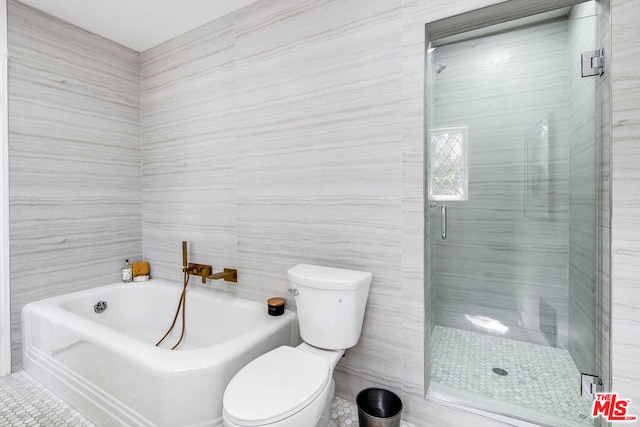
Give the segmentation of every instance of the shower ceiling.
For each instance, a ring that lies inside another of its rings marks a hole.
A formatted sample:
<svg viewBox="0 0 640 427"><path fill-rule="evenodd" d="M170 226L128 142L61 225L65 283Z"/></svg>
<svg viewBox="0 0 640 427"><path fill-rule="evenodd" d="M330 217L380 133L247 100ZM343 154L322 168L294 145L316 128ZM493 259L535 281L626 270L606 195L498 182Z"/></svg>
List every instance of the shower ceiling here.
<svg viewBox="0 0 640 427"><path fill-rule="evenodd" d="M48 13L82 28L141 52L222 16L226 15L257 0L85 0L19 0L24 3Z"/></svg>

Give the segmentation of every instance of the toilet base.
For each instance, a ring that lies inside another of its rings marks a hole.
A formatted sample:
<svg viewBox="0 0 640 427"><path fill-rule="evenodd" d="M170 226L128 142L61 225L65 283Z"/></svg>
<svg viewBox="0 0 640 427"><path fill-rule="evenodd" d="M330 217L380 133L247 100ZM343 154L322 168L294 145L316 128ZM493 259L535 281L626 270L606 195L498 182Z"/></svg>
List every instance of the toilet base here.
<svg viewBox="0 0 640 427"><path fill-rule="evenodd" d="M337 427L337 424L332 420L331 415L331 404L335 390L335 380L331 379L330 387L326 405L323 411L322 415L320 419L316 425L316 427Z"/></svg>

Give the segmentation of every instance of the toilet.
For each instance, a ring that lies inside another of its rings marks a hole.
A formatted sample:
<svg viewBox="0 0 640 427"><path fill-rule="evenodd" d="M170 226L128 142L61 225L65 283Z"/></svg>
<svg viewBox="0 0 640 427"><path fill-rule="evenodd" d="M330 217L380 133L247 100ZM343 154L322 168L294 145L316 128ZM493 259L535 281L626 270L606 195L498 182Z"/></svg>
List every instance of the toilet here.
<svg viewBox="0 0 640 427"><path fill-rule="evenodd" d="M297 347L281 346L255 359L238 372L229 383L223 396L223 419L225 427L267 426L272 427L325 427L336 426L330 416L330 406L335 387L333 376L335 367L347 348L354 347L360 336L372 274L367 272L304 264L300 264L288 270L288 275L296 302L300 333L304 342Z"/></svg>

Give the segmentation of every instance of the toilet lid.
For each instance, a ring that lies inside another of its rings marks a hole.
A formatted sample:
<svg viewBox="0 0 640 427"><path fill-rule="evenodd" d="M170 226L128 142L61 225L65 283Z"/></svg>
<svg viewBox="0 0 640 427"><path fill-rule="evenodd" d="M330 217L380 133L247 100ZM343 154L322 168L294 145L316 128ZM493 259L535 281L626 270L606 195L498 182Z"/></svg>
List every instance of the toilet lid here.
<svg viewBox="0 0 640 427"><path fill-rule="evenodd" d="M296 413L315 400L329 380L330 369L329 361L318 355L287 346L282 346L259 357L247 365L231 380L224 393L223 404L226 415L238 424L252 425L278 421Z"/></svg>

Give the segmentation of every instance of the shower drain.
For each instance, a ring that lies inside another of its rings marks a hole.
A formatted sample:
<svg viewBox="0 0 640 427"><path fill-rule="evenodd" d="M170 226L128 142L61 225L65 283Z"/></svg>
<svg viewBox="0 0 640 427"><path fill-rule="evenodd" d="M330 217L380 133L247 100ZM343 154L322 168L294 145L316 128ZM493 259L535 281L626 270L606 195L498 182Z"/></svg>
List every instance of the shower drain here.
<svg viewBox="0 0 640 427"><path fill-rule="evenodd" d="M496 374L502 376L507 376L508 374L508 373L505 369L499 368L493 368L492 371Z"/></svg>

